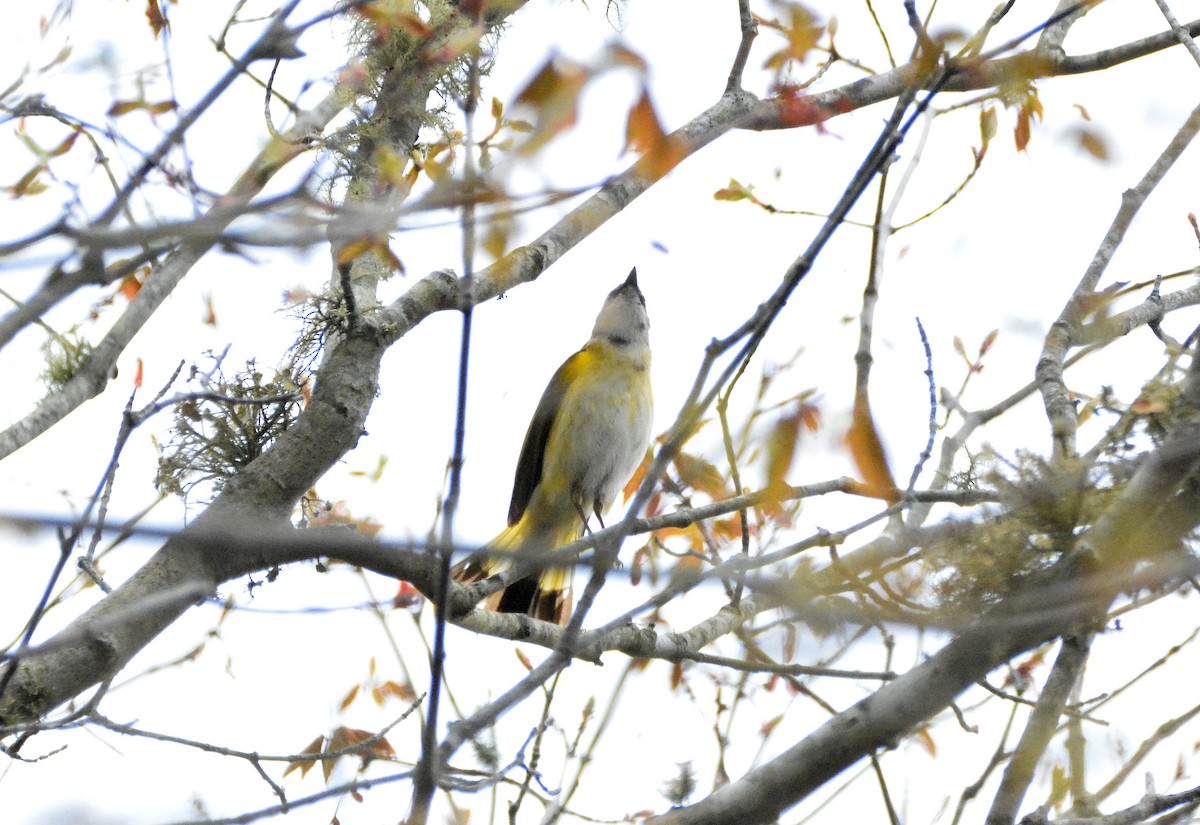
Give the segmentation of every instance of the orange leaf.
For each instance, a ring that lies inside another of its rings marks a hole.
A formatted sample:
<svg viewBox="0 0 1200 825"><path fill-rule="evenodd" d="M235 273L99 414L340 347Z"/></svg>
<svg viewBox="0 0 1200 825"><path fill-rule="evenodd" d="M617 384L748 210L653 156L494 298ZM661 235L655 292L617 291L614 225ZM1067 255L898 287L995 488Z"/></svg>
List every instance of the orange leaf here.
<svg viewBox="0 0 1200 825"><path fill-rule="evenodd" d="M525 654L520 649L516 649L515 653L518 659L527 671L532 671L533 667L531 662Z"/></svg>
<svg viewBox="0 0 1200 825"><path fill-rule="evenodd" d="M293 771L299 769L302 779L317 761L313 759L311 760L298 760L289 762L283 774L285 777ZM317 755L321 753L325 742L325 736L318 736L315 740L299 752L301 755Z"/></svg>
<svg viewBox="0 0 1200 825"><path fill-rule="evenodd" d="M392 269L403 274L404 270L403 264L390 249L386 236L368 235L347 244L340 249L336 257L337 265L345 265L350 263L359 256L373 251L378 258Z"/></svg>
<svg viewBox="0 0 1200 825"><path fill-rule="evenodd" d="M886 458L881 440L874 424L867 399L856 399L853 415L853 422L846 440L859 473L865 484L864 494L874 497L881 498L891 503L897 502L900 497Z"/></svg>
<svg viewBox="0 0 1200 825"><path fill-rule="evenodd" d="M1029 87L1019 108L1017 124L1014 135L1017 151L1025 151L1031 136L1031 127L1033 119L1042 119L1043 109L1035 89Z"/></svg>
<svg viewBox="0 0 1200 825"><path fill-rule="evenodd" d="M344 711L355 699L359 690L359 686L355 685L350 690L339 704L339 711Z"/></svg>
<svg viewBox="0 0 1200 825"><path fill-rule="evenodd" d="M727 498L729 494L721 474L715 465L698 457L680 451L671 462L679 473L681 483L685 486L705 494L716 500Z"/></svg>
<svg viewBox="0 0 1200 825"><path fill-rule="evenodd" d="M816 46L825 29L817 23L815 15L799 3L789 1L786 5L788 20L784 23L759 19L764 25L783 34L786 39L786 45L781 49L769 55L764 64L764 68L771 68L778 72L782 70L789 61L802 62L809 51Z"/></svg>
<svg viewBox="0 0 1200 825"><path fill-rule="evenodd" d="M628 501L640 486L653 459L653 450L648 448L646 454L631 478L626 484L623 490L623 501Z"/></svg>
<svg viewBox="0 0 1200 825"><path fill-rule="evenodd" d="M134 383L135 388L141 388L143 383L143 376L144 372L142 359L139 357L136 362L137 366L135 374Z"/></svg>
<svg viewBox="0 0 1200 825"><path fill-rule="evenodd" d="M742 523L739 515L735 514L727 518L715 520L711 526L714 537L730 541L742 538Z"/></svg>
<svg viewBox="0 0 1200 825"><path fill-rule="evenodd" d="M776 491L781 491L786 485L786 478L793 462L799 438L799 432L802 420L798 410L778 419L767 436L765 448L766 454L767 488Z"/></svg>
<svg viewBox="0 0 1200 825"><path fill-rule="evenodd" d="M206 293L203 298L205 307L202 323L209 326L217 326L217 321L211 293Z"/></svg>
<svg viewBox="0 0 1200 825"><path fill-rule="evenodd" d="M643 155L639 164L642 173L653 180L659 179L687 156L687 144L682 140L667 134L663 128L649 96L648 88L643 87L641 96L630 111L627 122L625 151L637 151Z"/></svg>
<svg viewBox="0 0 1200 825"><path fill-rule="evenodd" d="M136 297L141 288L143 281L137 274L133 274L124 277L120 282L118 286L118 291L126 300L131 301Z"/></svg>
<svg viewBox="0 0 1200 825"><path fill-rule="evenodd" d="M608 56L613 66L631 67L643 73L647 71L648 67L644 57L618 42L610 46L608 50Z"/></svg>
<svg viewBox="0 0 1200 825"><path fill-rule="evenodd" d="M339 726L330 737L326 753L340 751L356 751L356 755L361 759L364 767L377 758L394 758L395 754L394 750L386 738L381 738L371 744L358 748L360 744L371 739L376 735L369 731ZM323 765L327 782L337 759L325 759Z"/></svg>
<svg viewBox="0 0 1200 825"><path fill-rule="evenodd" d="M402 684L389 680L384 683L380 689L381 693L385 696L392 696L404 701L411 701L416 698L416 694L411 684L406 683Z"/></svg>

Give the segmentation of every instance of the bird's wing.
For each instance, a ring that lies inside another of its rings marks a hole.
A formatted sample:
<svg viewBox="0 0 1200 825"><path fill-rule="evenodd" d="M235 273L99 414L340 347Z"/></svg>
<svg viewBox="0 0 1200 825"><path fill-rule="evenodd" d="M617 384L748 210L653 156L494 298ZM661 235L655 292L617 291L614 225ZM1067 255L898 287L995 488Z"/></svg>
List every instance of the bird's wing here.
<svg viewBox="0 0 1200 825"><path fill-rule="evenodd" d="M508 517L508 525L515 525L524 513L542 476L546 447L566 394L574 381L583 372L591 358L586 349L574 354L563 363L551 379L541 398L528 428L518 461Z"/></svg>

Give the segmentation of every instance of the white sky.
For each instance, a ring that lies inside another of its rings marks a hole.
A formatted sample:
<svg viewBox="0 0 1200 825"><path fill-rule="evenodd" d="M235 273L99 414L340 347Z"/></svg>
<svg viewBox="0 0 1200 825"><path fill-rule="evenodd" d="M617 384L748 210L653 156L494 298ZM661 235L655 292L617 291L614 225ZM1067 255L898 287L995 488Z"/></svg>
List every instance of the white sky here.
<svg viewBox="0 0 1200 825"><path fill-rule="evenodd" d="M973 384L967 406L987 407L1030 379L1043 332L1075 284L1119 204L1194 105L1196 66L1179 48L1094 77L1065 78L1038 85L1047 116L1024 155L1011 148L1012 113L1004 112L985 167L953 207L892 241L879 312L873 394L895 472L905 479L926 438L925 364L913 317L919 314L931 339L938 384L957 387L963 373L950 342L961 335L971 353L990 329L1002 330L985 371ZM717 203L711 194L734 177L780 208L829 209L890 111L890 104L839 117L825 129L727 136L698 154L567 256L536 284L476 311L467 456L458 535L482 543L502 526L515 458L531 411L553 369L585 339L602 297L636 264L653 323L658 432L668 427L678 409L709 339L734 329L766 295L818 226L814 219L766 215L746 203ZM376 657L381 677L400 680L398 664L372 616L363 612L296 613L305 607L348 605L369 599L359 579L345 570L324 576L297 565L254 596L254 612L235 612L198 661L139 680L105 700L108 715L155 730L264 753L294 752L334 724L376 728L396 714L357 704L341 715L336 704ZM147 369L142 404L178 365L231 345L230 369L253 354L267 368L283 353L296 326L278 307L281 290L300 284L319 290L327 277L328 256L321 248L306 254L253 252L254 262L212 254L201 263L122 357L119 377L103 395L3 464L0 489L11 510L62 513L79 506L102 476L139 357ZM70 744L47 762L0 768L0 808L11 823L70 822L64 811L90 811L97 822L160 822L186 817L193 796L213 815L230 815L274 802L266 786L244 762L101 733L39 736L27 749L31 757ZM388 353L367 436L318 489L382 523L387 537L422 536L433 521L451 441L458 318L447 314L424 323ZM506 31L487 91L509 101L552 47L580 61L598 61L604 45L617 37L650 60L653 100L672 129L717 99L736 45L734 3L633 2L619 35L604 23L602 3L531 2ZM806 446L791 481L802 484L852 472L839 440L850 410L858 312L869 246L867 232L844 226L778 322L753 370L804 349L788 391L818 387L828 428ZM711 682L693 669L694 703L667 688L668 666L658 662L628 695L651 713L633 714L611 733L579 808L603 819L665 806L658 790L675 762L694 760L703 791L712 777ZM48 101L99 123L111 98L131 95L137 69L160 55L135 3L85 3L39 47L35 4L10 9L0 42L0 86L24 59L42 62L70 34L73 58L45 84ZM624 114L636 93L631 74L615 73L589 88L577 131L556 141L535 169L515 163L510 180L519 187L595 182L623 167ZM983 767L998 723L996 708L971 719L985 730L974 738L950 724L937 732L937 760L908 743L883 759L894 791L912 780L906 822L928 822ZM1145 279L1194 265L1196 241L1186 220L1198 166L1193 149L1146 206L1104 281ZM196 127L188 146L200 184L221 191L261 144L261 92L242 82ZM958 185L978 138L975 108L936 124L899 217L919 215ZM732 775L794 742L824 718L780 688L739 711L748 732L729 749ZM219 33L227 2L171 6L178 99L188 106L226 67L206 39ZM465 711L505 689L524 673L509 643L452 633L449 684ZM56 557L53 539L8 532L0 627L19 628ZM1088 52L1164 28L1150 0L1110 0L1073 29L1067 52ZM1189 632L1172 600L1125 630L1102 640L1099 653L1136 671ZM1161 362L1162 347L1143 331L1071 380L1084 393L1111 383L1126 401ZM385 303L430 269L462 266L454 229L396 234L393 246L409 273L384 285ZM0 417L16 421L39 394L41 332L31 329L2 354L9 392L0 395ZM163 437L170 420L163 416L125 451L113 507L118 517L135 513L151 501L154 454L148 433ZM625 660L610 654L603 669L574 665L564 676L555 716L571 732L588 695L602 702ZM342 62L337 26L319 26L300 42L313 57L281 68L278 88L292 94L305 79L319 83ZM125 678L190 650L216 622L216 608L194 609L137 658ZM1046 448L1048 427L1035 399L987 437L1002 447ZM408 805L403 782L337 810L343 823L391 821ZM856 7L840 11L839 49L883 68L878 40ZM57 215L57 194L0 204L8 239ZM874 510L869 504L813 502L798 529L839 528ZM880 813L877 791L868 783L820 813L819 822ZM27 296L44 275L45 260L0 267L0 288ZM1078 103L1113 152L1108 164L1085 155L1070 136L1080 122ZM717 594L700 592L671 607L666 616L676 630L708 614ZM499 726L502 753L511 757L541 709L532 705ZM0 182L11 182L29 167L8 125L1 131ZM410 667L420 668L419 640L404 614L389 614L389 623ZM1098 735L1094 758L1111 760L1114 741L1132 750L1146 733L1133 728ZM114 582L134 571L150 548L135 545L113 556L106 569ZM51 312L49 323L68 328L99 295L88 294ZM647 595L612 591L597 606L597 623ZM904 636L896 662L902 668L938 646ZM84 595L47 617L41 638L73 617L92 596ZM789 711L760 757L755 722ZM860 697L857 688L817 682L814 687L842 707ZM802 632L797 661L813 661L833 648ZM537 236L553 219L540 211L521 221L519 243ZM998 40L1031 26L1039 13L1019 6ZM293 799L322 788L316 773L284 783ZM150 521L179 525L183 509L167 501ZM1175 753L1163 751L1157 764L1160 791L1173 773ZM390 462L379 484L346 473L373 470L381 454ZM333 808L317 806L287 820L326 822ZM839 664L881 669L879 649ZM213 297L219 325L200 328L206 294ZM553 786L561 763L550 746L542 764ZM89 167L87 152L76 149L63 177ZM29 131L49 146L61 132L32 122ZM909 49L904 28L888 20L897 54ZM750 64L757 68L774 39L764 31ZM102 204L102 181L94 174L84 196ZM394 744L417 735L412 720L393 731ZM836 69L821 88L860 76ZM394 584L374 578L375 596L389 598ZM1195 316L1166 325L1180 339ZM765 76L752 70L747 87L762 93ZM156 132L146 123L139 145L152 146ZM294 20L317 13L322 4L304 4ZM247 602L242 582L222 588ZM783 817L797 823L815 800ZM1196 4L1178 4L1177 15L1193 17ZM164 194L164 212L182 203ZM1134 780L1125 800L1143 792Z"/></svg>

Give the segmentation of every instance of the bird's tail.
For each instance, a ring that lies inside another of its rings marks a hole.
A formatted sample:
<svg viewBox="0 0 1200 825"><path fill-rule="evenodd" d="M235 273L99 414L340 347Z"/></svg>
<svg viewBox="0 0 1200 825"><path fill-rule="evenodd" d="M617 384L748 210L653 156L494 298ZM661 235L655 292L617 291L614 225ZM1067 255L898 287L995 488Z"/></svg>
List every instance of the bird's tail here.
<svg viewBox="0 0 1200 825"><path fill-rule="evenodd" d="M505 529L482 550L455 566L450 573L460 583L472 583L500 573L512 566L514 559L522 555L537 556L545 554L578 538L581 531L579 522L575 519L552 527L533 527L528 518L524 517L515 524ZM519 580L487 599L485 607L502 612L525 613L532 617L562 625L566 623L572 608L571 582L574 564L549 567L540 572Z"/></svg>

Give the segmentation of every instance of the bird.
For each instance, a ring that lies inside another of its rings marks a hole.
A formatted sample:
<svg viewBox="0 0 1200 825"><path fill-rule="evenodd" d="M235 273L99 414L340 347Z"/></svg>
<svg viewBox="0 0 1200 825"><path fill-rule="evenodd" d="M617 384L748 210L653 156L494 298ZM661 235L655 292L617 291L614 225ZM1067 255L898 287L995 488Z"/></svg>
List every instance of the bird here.
<svg viewBox="0 0 1200 825"><path fill-rule="evenodd" d="M476 553L451 568L452 578L463 584L479 581L508 569L519 554L545 554L576 539L589 529L589 514L603 527L603 515L642 462L651 441L653 402L650 380L649 321L635 266L625 281L609 293L598 315L589 340L555 371L537 406L525 436L516 467L507 528ZM571 612L570 583L573 567L552 567L515 582L486 601L488 609L520 614L563 625Z"/></svg>

